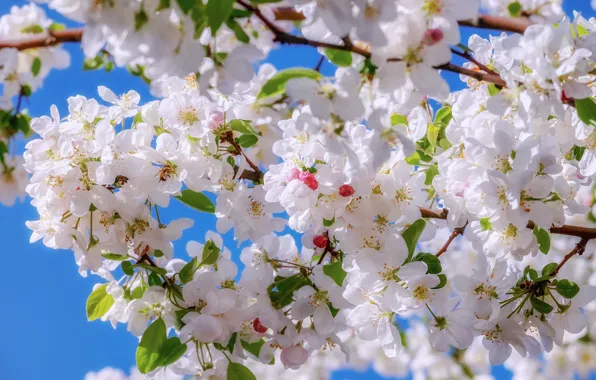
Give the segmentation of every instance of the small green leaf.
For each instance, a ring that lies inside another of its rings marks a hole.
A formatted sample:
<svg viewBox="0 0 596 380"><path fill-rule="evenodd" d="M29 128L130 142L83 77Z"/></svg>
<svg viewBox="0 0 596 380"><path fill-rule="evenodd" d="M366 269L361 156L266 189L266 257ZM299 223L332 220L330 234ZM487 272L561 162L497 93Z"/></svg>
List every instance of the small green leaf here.
<svg viewBox="0 0 596 380"><path fill-rule="evenodd" d="M142 286L137 286L131 293L131 298L134 299L141 299L143 295L147 288Z"/></svg>
<svg viewBox="0 0 596 380"><path fill-rule="evenodd" d="M311 285L311 281L300 273L289 277L276 277L273 284L271 284L268 290L268 294L272 304L276 309L280 309L288 305L292 302L294 292L306 285Z"/></svg>
<svg viewBox="0 0 596 380"><path fill-rule="evenodd" d="M553 310L553 306L541 300L535 296L531 296L531 303L533 308L538 312L544 314L548 314Z"/></svg>
<svg viewBox="0 0 596 380"><path fill-rule="evenodd" d="M246 148L248 148L254 145L258 142L258 137L254 135L243 135L239 137L238 138L238 143L241 147Z"/></svg>
<svg viewBox="0 0 596 380"><path fill-rule="evenodd" d="M245 366L239 363L229 362L227 370L227 380L256 380L255 375ZM210 0L213 1L215 0Z"/></svg>
<svg viewBox="0 0 596 380"><path fill-rule="evenodd" d="M439 258L434 255L430 253L425 253L421 252L416 255L413 259L413 261L421 261L427 264L427 273L432 274L439 274L442 270L442 266Z"/></svg>
<svg viewBox="0 0 596 380"><path fill-rule="evenodd" d="M427 129L427 136L428 140L431 145L432 146L436 146L437 141L440 131L441 127L434 123L429 123Z"/></svg>
<svg viewBox="0 0 596 380"><path fill-rule="evenodd" d="M557 263L553 262L544 266L541 272L541 273L543 276L547 276L551 274L555 270L558 265Z"/></svg>
<svg viewBox="0 0 596 380"><path fill-rule="evenodd" d="M252 343L247 342L243 340L241 340L241 344L244 349L258 359L259 357L260 351L265 342L264 340L260 340L256 342Z"/></svg>
<svg viewBox="0 0 596 380"><path fill-rule="evenodd" d="M258 135L259 133L252 127L251 122L250 120L246 120L236 119L229 122L229 127L234 131L236 131L242 134L249 135Z"/></svg>
<svg viewBox="0 0 596 380"><path fill-rule="evenodd" d="M195 4L196 0L177 0L177 2L179 6L183 13L188 14L193 8Z"/></svg>
<svg viewBox="0 0 596 380"><path fill-rule="evenodd" d="M191 261L186 264L180 271L179 274L180 281L184 284L185 284L191 281L195 272L200 268L200 264L197 259L197 257L194 257Z"/></svg>
<svg viewBox="0 0 596 380"><path fill-rule="evenodd" d="M481 218L480 220L480 224L482 231L485 231L492 230L492 223L490 222L490 218L486 217L487 218Z"/></svg>
<svg viewBox="0 0 596 380"><path fill-rule="evenodd" d="M42 33L44 32L44 28L41 25L37 24L33 24L35 25L30 25L21 29L20 30L21 33L28 34L35 34Z"/></svg>
<svg viewBox="0 0 596 380"><path fill-rule="evenodd" d="M572 282L566 279L565 279L558 281L556 286L556 290L559 294L565 298L570 299L574 297L579 293L580 289L578 285L574 282Z"/></svg>
<svg viewBox="0 0 596 380"><path fill-rule="evenodd" d="M162 286L163 284L160 276L156 273L153 272L149 274L148 279L148 284L151 286Z"/></svg>
<svg viewBox="0 0 596 380"><path fill-rule="evenodd" d="M544 254L548 253L550 249L550 237L547 231L537 226L535 226L533 230L533 232L536 237L539 247L540 251Z"/></svg>
<svg viewBox="0 0 596 380"><path fill-rule="evenodd" d="M129 261L123 261L121 265L122 270L125 274L130 276L134 274L134 269L132 263Z"/></svg>
<svg viewBox="0 0 596 380"><path fill-rule="evenodd" d="M108 252L102 254L103 257L109 260L116 261L123 261L128 259L128 257L123 255Z"/></svg>
<svg viewBox="0 0 596 380"><path fill-rule="evenodd" d="M21 86L21 92L24 96L29 97L31 96L32 92L32 90L30 86L28 85L25 85Z"/></svg>
<svg viewBox="0 0 596 380"><path fill-rule="evenodd" d="M410 262L413 256L418 241L425 228L426 224L425 219L418 219L402 233L402 237L403 237L408 248L408 257L405 262Z"/></svg>
<svg viewBox="0 0 596 380"><path fill-rule="evenodd" d="M159 3L155 11L157 12L162 10L170 8L170 0L159 0Z"/></svg>
<svg viewBox="0 0 596 380"><path fill-rule="evenodd" d="M114 300L111 294L107 293L108 282L93 291L88 298L86 304L86 312L88 321L92 321L100 318L108 312L111 307L114 303Z"/></svg>
<svg viewBox="0 0 596 380"><path fill-rule="evenodd" d="M39 75L42 65L41 59L37 57L32 61L31 71L34 77L36 77Z"/></svg>
<svg viewBox="0 0 596 380"><path fill-rule="evenodd" d="M104 65L103 57L99 55L93 58L84 59L83 70L87 71L90 70L95 70L99 68Z"/></svg>
<svg viewBox="0 0 596 380"><path fill-rule="evenodd" d="M343 67L347 67L351 66L353 61L351 52L343 50L337 49L327 48L324 49L325 55L332 63L338 66Z"/></svg>
<svg viewBox="0 0 596 380"><path fill-rule="evenodd" d="M234 0L209 0L207 4L207 14L209 27L210 27L212 36L215 36L216 33L223 24L230 16L233 10Z"/></svg>
<svg viewBox="0 0 596 380"><path fill-rule="evenodd" d="M435 115L435 120L433 121L437 124L441 124L445 126L451 121L452 117L452 110L450 106L445 106L441 108L440 108Z"/></svg>
<svg viewBox="0 0 596 380"><path fill-rule="evenodd" d="M338 286L342 286L344 280L348 273L343 269L341 261L335 261L334 263L323 265L323 273L332 278Z"/></svg>
<svg viewBox="0 0 596 380"><path fill-rule="evenodd" d="M52 22L50 26L49 25L48 30L52 32L65 30L66 29L66 25L61 23L53 22Z"/></svg>
<svg viewBox="0 0 596 380"><path fill-rule="evenodd" d="M147 328L142 337L136 352L136 359L137 367L141 373L146 374L159 367L161 356L160 348L164 343L166 339L166 327L165 322L161 319L157 319Z"/></svg>
<svg viewBox="0 0 596 380"><path fill-rule="evenodd" d="M521 4L517 1L510 3L507 8L509 13L511 17L520 17L523 9Z"/></svg>
<svg viewBox="0 0 596 380"><path fill-rule="evenodd" d="M435 176L439 174L439 172L437 164L436 164L427 168L425 171L426 176L425 181L425 185L430 186L432 185L432 182Z"/></svg>
<svg viewBox="0 0 596 380"><path fill-rule="evenodd" d="M575 107L577 111L578 117L587 125L594 127L596 127L596 103L592 97L590 97L583 99L575 99Z"/></svg>
<svg viewBox="0 0 596 380"><path fill-rule="evenodd" d="M399 124L408 125L408 120L406 116L401 114L399 114L393 113L395 114L391 114L390 119L391 125L394 126Z"/></svg>
<svg viewBox="0 0 596 380"><path fill-rule="evenodd" d="M166 366L173 364L183 356L187 349L186 345L181 343L180 339L177 337L172 337L164 341L160 348L159 367Z"/></svg>
<svg viewBox="0 0 596 380"><path fill-rule="evenodd" d="M528 275L530 279L531 280L533 281L537 279L538 278L538 274L537 271L532 268L529 268L528 271Z"/></svg>
<svg viewBox="0 0 596 380"><path fill-rule="evenodd" d="M488 87L488 92L491 97L497 95L501 91L495 84L491 83Z"/></svg>
<svg viewBox="0 0 596 380"><path fill-rule="evenodd" d="M134 27L135 31L139 31L143 26L147 24L149 20L148 16L143 7L142 6L139 12L134 14Z"/></svg>
<svg viewBox="0 0 596 380"><path fill-rule="evenodd" d="M445 274L438 274L439 280L440 278L440 283L435 287L432 289L440 289L444 287L447 283L447 278Z"/></svg>
<svg viewBox="0 0 596 380"><path fill-rule="evenodd" d="M333 219L329 220L328 220L324 218L323 217L323 221L324 227L328 227L332 226L335 222L335 216Z"/></svg>
<svg viewBox="0 0 596 380"><path fill-rule="evenodd" d="M219 258L220 253L220 249L213 241L209 240L204 246L202 254L202 260L201 265L212 265L216 263Z"/></svg>
<svg viewBox="0 0 596 380"><path fill-rule="evenodd" d="M193 208L200 211L213 214L215 211L215 206L209 198L203 194L198 192L195 192L189 189L182 190L181 196L174 196L179 200L184 203Z"/></svg>
<svg viewBox="0 0 596 380"><path fill-rule="evenodd" d="M236 37L240 42L244 43L248 43L250 42L250 38L243 29L241 25L236 22L233 18L229 18L226 24L234 33Z"/></svg>
<svg viewBox="0 0 596 380"><path fill-rule="evenodd" d="M292 68L290 69L282 70L273 75L263 86L256 99L260 99L285 93L285 85L290 79L301 78L303 77L318 80L322 77L321 73L311 69L301 68Z"/></svg>

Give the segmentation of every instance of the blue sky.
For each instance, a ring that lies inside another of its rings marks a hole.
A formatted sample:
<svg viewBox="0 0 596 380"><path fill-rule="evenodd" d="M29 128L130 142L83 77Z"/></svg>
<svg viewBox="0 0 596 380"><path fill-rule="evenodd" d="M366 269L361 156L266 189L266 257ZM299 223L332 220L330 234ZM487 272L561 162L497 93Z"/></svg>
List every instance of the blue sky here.
<svg viewBox="0 0 596 380"><path fill-rule="evenodd" d="M68 251L57 251L46 248L40 243L29 244L29 233L24 221L37 219L37 213L27 200L10 208L0 207L0 237L3 241L1 255L3 284L0 288L0 298L3 303L0 314L0 378L11 380L24 380L44 378L66 380L82 380L86 372L109 366L128 370L133 364L137 341L122 325L114 331L108 323L86 321L85 302L94 284L102 279L96 277L82 278L78 273L72 254ZM72 57L72 66L68 70L52 72L41 89L32 96L28 108L32 116L48 115L51 104L56 104L62 115L66 115L66 98L79 94L89 97L97 97L97 85L109 86L115 93L123 93L131 89L138 91L145 102L151 99L147 87L141 80L130 75L124 70L116 70L110 74L102 71L82 72L83 60L78 44L67 45ZM197 213L172 201L172 206L161 215L166 220L179 217L195 218L195 224L175 246L179 253L189 239L203 241L205 232L214 227L215 217ZM307 47L289 47L272 52L269 61L279 68L294 66L315 67L319 57L315 49ZM574 8L583 12L585 16L594 16L589 0L566 0L568 14ZM334 379L380 379L373 372L359 373L343 371L334 375ZM27 4L26 0L1 0L0 15L8 13L11 6ZM453 89L462 86L455 74L445 73ZM329 75L333 73L333 66L326 62L322 71ZM504 371L499 369L495 374L500 379L510 378ZM239 253L228 235L228 245L235 254ZM66 22L50 11L50 16L61 22ZM470 30L464 30L463 41L467 40ZM24 141L19 144L22 150Z"/></svg>

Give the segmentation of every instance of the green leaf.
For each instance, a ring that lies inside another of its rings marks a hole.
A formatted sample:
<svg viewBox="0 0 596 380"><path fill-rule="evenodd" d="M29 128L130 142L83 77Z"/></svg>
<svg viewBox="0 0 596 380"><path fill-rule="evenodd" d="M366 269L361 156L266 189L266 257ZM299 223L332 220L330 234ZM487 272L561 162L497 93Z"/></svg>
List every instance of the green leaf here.
<svg viewBox="0 0 596 380"><path fill-rule="evenodd" d="M537 271L532 268L528 269L528 274L529 278L533 281L537 279L538 278L538 274Z"/></svg>
<svg viewBox="0 0 596 380"><path fill-rule="evenodd" d="M123 261L121 265L122 270L126 275L130 275L129 276L134 274L134 269L132 263L129 261Z"/></svg>
<svg viewBox="0 0 596 380"><path fill-rule="evenodd" d="M548 253L550 249L550 237L547 231L537 226L535 226L533 230L533 232L536 237L539 246L539 250L544 254Z"/></svg>
<svg viewBox="0 0 596 380"><path fill-rule="evenodd" d="M425 181L425 185L429 186L432 185L432 182L435 176L439 174L439 172L437 164L436 164L427 168L425 171L426 176Z"/></svg>
<svg viewBox="0 0 596 380"><path fill-rule="evenodd" d="M323 221L324 227L328 227L332 226L335 222L335 216L333 219L329 220L328 220L324 218L323 217Z"/></svg>
<svg viewBox="0 0 596 380"><path fill-rule="evenodd" d="M511 17L520 17L522 12L522 5L517 1L510 3L507 8Z"/></svg>
<svg viewBox="0 0 596 380"><path fill-rule="evenodd" d="M332 278L338 286L342 286L344 280L348 273L343 269L341 261L335 261L334 263L323 265L323 273Z"/></svg>
<svg viewBox="0 0 596 380"><path fill-rule="evenodd" d="M204 246L202 254L202 260L201 265L212 265L216 263L219 258L220 253L220 249L213 241L209 240Z"/></svg>
<svg viewBox="0 0 596 380"><path fill-rule="evenodd" d="M208 23L211 30L211 34L214 36L219 29L223 24L230 16L233 10L234 0L209 0L207 4L207 11Z"/></svg>
<svg viewBox="0 0 596 380"><path fill-rule="evenodd" d="M353 61L351 52L343 50L338 49L326 48L324 51L326 57L334 64L341 67L347 67L351 66Z"/></svg>
<svg viewBox="0 0 596 380"><path fill-rule="evenodd" d="M204 212L213 214L215 211L215 206L209 198L203 194L198 192L195 192L189 189L182 190L181 196L174 196L179 200L189 206L197 210Z"/></svg>
<svg viewBox="0 0 596 380"><path fill-rule="evenodd" d="M254 145L258 142L258 137L254 135L243 135L237 138L239 139L237 140L239 145L244 148L248 148Z"/></svg>
<svg viewBox="0 0 596 380"><path fill-rule="evenodd" d="M103 257L109 260L116 261L123 261L128 259L128 257L123 255L108 252L102 254Z"/></svg>
<svg viewBox="0 0 596 380"><path fill-rule="evenodd" d="M32 90L30 86L28 85L25 85L21 86L21 93L25 96L27 97L31 96L32 92Z"/></svg>
<svg viewBox="0 0 596 380"><path fill-rule="evenodd" d="M44 29L41 25L37 24L33 24L35 25L30 25L21 29L20 30L21 33L32 34L36 34L45 32L44 31Z"/></svg>
<svg viewBox="0 0 596 380"><path fill-rule="evenodd" d="M596 103L593 98L589 97L584 99L575 99L575 107L577 111L578 117L587 125L594 127L596 127Z"/></svg>
<svg viewBox="0 0 596 380"><path fill-rule="evenodd" d="M441 124L445 126L451 121L452 117L452 110L450 106L445 106L441 108L440 108L435 115L435 120L433 121L437 124Z"/></svg>
<svg viewBox="0 0 596 380"><path fill-rule="evenodd" d="M134 299L138 299L142 298L143 295L147 288L143 286L137 286L131 293L131 298Z"/></svg>
<svg viewBox="0 0 596 380"><path fill-rule="evenodd" d="M37 77L39 75L42 65L40 58L36 57L32 63L31 70L32 73L34 77Z"/></svg>
<svg viewBox="0 0 596 380"><path fill-rule="evenodd" d="M311 285L311 281L300 273L289 277L276 277L274 283L269 287L268 292L272 304L276 309L280 309L288 305L292 302L294 292L302 287L306 285Z"/></svg>
<svg viewBox="0 0 596 380"><path fill-rule="evenodd" d="M184 284L185 284L191 281L195 272L200 268L200 264L197 259L197 257L193 257L191 261L184 265L184 267L180 270L179 275L180 281Z"/></svg>
<svg viewBox="0 0 596 380"><path fill-rule="evenodd" d="M442 267L439 258L434 255L430 253L425 253L421 252L416 255L413 259L413 261L421 261L427 264L428 270L427 268L427 273L432 274L438 274L442 271Z"/></svg>
<svg viewBox="0 0 596 380"><path fill-rule="evenodd" d="M531 296L530 300L533 308L538 312L544 314L548 314L553 310L553 306L541 300L535 296Z"/></svg>
<svg viewBox="0 0 596 380"><path fill-rule="evenodd" d="M163 276L166 276L167 272L165 268L157 267L148 264L142 263L138 263L133 265L134 268L142 268L148 270L148 271L156 273Z"/></svg>
<svg viewBox="0 0 596 380"><path fill-rule="evenodd" d="M153 273L153 272L149 274L148 279L148 284L151 286L161 286L163 285L162 281L160 277L157 273Z"/></svg>
<svg viewBox="0 0 596 380"><path fill-rule="evenodd" d="M408 125L408 120L406 116L401 114L391 114L390 119L391 125L394 126L400 124Z"/></svg>
<svg viewBox="0 0 596 380"><path fill-rule="evenodd" d="M243 340L241 340L241 344L244 349L251 354L257 358L259 358L260 351L265 342L264 340L260 340L256 342L252 343L247 342Z"/></svg>
<svg viewBox="0 0 596 380"><path fill-rule="evenodd" d="M172 364L182 357L187 350L187 346L181 343L178 337L173 337L167 339L167 334L165 322L161 319L157 319L150 325L144 333L137 349L136 356L137 367L141 373L145 374L150 372L157 368Z"/></svg>
<svg viewBox="0 0 596 380"><path fill-rule="evenodd" d="M322 77L321 73L311 69L301 68L292 68L290 69L282 70L273 75L263 86L256 99L260 99L285 93L285 85L290 79L301 78L303 77L318 80Z"/></svg>
<svg viewBox="0 0 596 380"><path fill-rule="evenodd" d="M490 222L490 218L486 217L487 218L481 218L480 220L480 224L482 231L492 230L492 223Z"/></svg>
<svg viewBox="0 0 596 380"><path fill-rule="evenodd" d="M410 262L413 256L418 241L425 228L426 224L425 219L418 219L401 234L404 239L408 248L408 257L405 262Z"/></svg>
<svg viewBox="0 0 596 380"><path fill-rule="evenodd" d="M93 58L84 59L83 70L87 71L90 70L95 70L99 68L104 64L102 56L99 55Z"/></svg>
<svg viewBox="0 0 596 380"><path fill-rule="evenodd" d="M89 296L86 303L86 312L88 321L92 321L100 318L108 312L111 307L114 303L114 300L111 294L107 293L107 289L108 283L107 283L95 289Z"/></svg>
<svg viewBox="0 0 596 380"><path fill-rule="evenodd" d="M432 289L440 289L444 287L447 283L447 278L445 274L438 274L439 280L440 278L440 283L435 287Z"/></svg>
<svg viewBox="0 0 596 380"><path fill-rule="evenodd" d="M565 298L570 299L576 296L580 290L579 286L574 282L572 282L566 279L565 279L558 281L556 286L556 290L559 294Z"/></svg>
<svg viewBox="0 0 596 380"><path fill-rule="evenodd" d="M141 373L145 374L150 372L159 367L159 363L161 359L161 354L160 349L166 339L166 327L165 322L161 319L157 319L147 328L142 337L136 352L136 359L137 367Z"/></svg>
<svg viewBox="0 0 596 380"><path fill-rule="evenodd" d="M135 31L136 31L140 30L143 26L147 24L149 20L148 16L143 7L142 6L139 12L134 14L134 27Z"/></svg>
<svg viewBox="0 0 596 380"><path fill-rule="evenodd" d="M494 96L498 94L501 91L495 84L491 83L488 87L488 91L490 96Z"/></svg>
<svg viewBox="0 0 596 380"><path fill-rule="evenodd" d="M244 43L248 43L250 42L250 38L243 29L241 25L236 22L233 18L229 18L226 24L234 33L236 37L240 42Z"/></svg>
<svg viewBox="0 0 596 380"><path fill-rule="evenodd" d="M434 123L429 123L427 129L427 136L428 140L431 145L432 146L436 146L437 141L440 131L441 127Z"/></svg>
<svg viewBox="0 0 596 380"><path fill-rule="evenodd" d="M234 131L236 131L242 134L249 135L258 135L259 133L252 127L251 122L250 120L246 120L236 119L229 122L229 127Z"/></svg>
<svg viewBox="0 0 596 380"><path fill-rule="evenodd" d="M49 25L48 30L52 32L65 30L66 29L66 25L61 23L53 22L52 22L50 26Z"/></svg>
<svg viewBox="0 0 596 380"><path fill-rule="evenodd" d="M157 12L165 9L170 8L171 4L170 5L170 0L159 0L159 3L155 11Z"/></svg>
<svg viewBox="0 0 596 380"><path fill-rule="evenodd" d="M256 380L255 375L245 366L239 363L229 362L227 370L227 380ZM215 0L210 0L213 1Z"/></svg>
<svg viewBox="0 0 596 380"><path fill-rule="evenodd" d="M160 352L159 367L166 366L173 364L183 356L187 349L186 345L181 343L180 339L177 337L172 337L164 341L160 348Z"/></svg>
<svg viewBox="0 0 596 380"><path fill-rule="evenodd" d="M16 117L14 127L15 130L20 131L27 137L30 136L31 132L30 125L31 118L28 114L20 113L16 115Z"/></svg>
<svg viewBox="0 0 596 380"><path fill-rule="evenodd" d="M196 0L177 0L177 2L180 8L183 12L183 13L188 14L190 10L192 10L195 4Z"/></svg>
<svg viewBox="0 0 596 380"><path fill-rule="evenodd" d="M557 263L553 262L544 266L541 272L541 273L543 276L547 276L551 274L555 270L558 265Z"/></svg>

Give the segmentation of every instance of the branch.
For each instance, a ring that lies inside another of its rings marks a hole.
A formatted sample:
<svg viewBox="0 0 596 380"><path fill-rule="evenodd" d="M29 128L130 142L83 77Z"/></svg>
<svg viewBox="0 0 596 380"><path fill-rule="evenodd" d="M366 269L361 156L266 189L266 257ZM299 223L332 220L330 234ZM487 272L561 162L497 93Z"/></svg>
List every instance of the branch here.
<svg viewBox="0 0 596 380"><path fill-rule="evenodd" d="M473 78L479 81L483 81L495 84L502 87L507 87L506 82L498 75L488 73L484 73L480 71L477 71L458 66L451 63L448 63L434 68L449 71L465 75Z"/></svg>
<svg viewBox="0 0 596 380"><path fill-rule="evenodd" d="M455 228L451 234L447 241L440 250L436 253L435 257L439 257L444 253L445 253L452 242L456 237L463 234L468 222L467 221L465 225L464 226Z"/></svg>
<svg viewBox="0 0 596 380"><path fill-rule="evenodd" d="M497 73L485 65L476 60L473 56L466 51L467 52L461 52L455 49L451 49L452 53L461 57L476 65L479 68L487 73L495 75L499 75Z"/></svg>
<svg viewBox="0 0 596 380"><path fill-rule="evenodd" d="M564 266L567 261L571 259L571 257L572 257L577 254L582 255L586 248L587 242L588 244L589 239L583 238L576 245L574 249L563 258L563 259L558 265L551 273L550 275L552 276L556 276L561 268Z"/></svg>
<svg viewBox="0 0 596 380"><path fill-rule="evenodd" d="M503 31L523 34L527 28L532 24L528 17L520 17L514 18L501 16L497 16L485 14L480 14L476 20L464 20L458 22L460 26L473 27L483 29L501 30ZM301 21L305 19L304 15L296 10L292 7L280 7L273 10L277 21Z"/></svg>
<svg viewBox="0 0 596 380"><path fill-rule="evenodd" d="M15 48L19 50L23 50L35 48L54 46L55 45L67 42L80 42L83 34L83 28L76 28L60 31L56 31L48 32L48 36L40 37L28 40L17 42L4 42L0 41L0 49L7 48Z"/></svg>

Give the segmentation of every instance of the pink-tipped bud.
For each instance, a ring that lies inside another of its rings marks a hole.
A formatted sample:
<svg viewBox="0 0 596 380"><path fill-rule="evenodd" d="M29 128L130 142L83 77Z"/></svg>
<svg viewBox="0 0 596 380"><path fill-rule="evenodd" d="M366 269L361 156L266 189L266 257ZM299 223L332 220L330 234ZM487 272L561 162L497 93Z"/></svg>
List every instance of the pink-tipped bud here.
<svg viewBox="0 0 596 380"><path fill-rule="evenodd" d="M267 333L265 332L269 329L268 328L262 325L258 317L253 322L253 327L256 332L262 334Z"/></svg>
<svg viewBox="0 0 596 380"><path fill-rule="evenodd" d="M318 235L313 238L313 243L316 247L321 248L325 248L327 245L328 241L328 237L323 235Z"/></svg>
<svg viewBox="0 0 596 380"><path fill-rule="evenodd" d="M438 43L443 40L444 36L443 30L436 28L432 29L428 29L425 33L423 37L423 41L426 45L431 46L432 46Z"/></svg>
<svg viewBox="0 0 596 380"><path fill-rule="evenodd" d="M351 185L345 184L339 187L339 195L343 197L349 197L353 195L355 191L353 187Z"/></svg>
<svg viewBox="0 0 596 380"><path fill-rule="evenodd" d="M296 168L292 168L288 174L287 177L287 181L289 182L295 179L299 179L300 175L300 170Z"/></svg>
<svg viewBox="0 0 596 380"><path fill-rule="evenodd" d="M313 190L317 190L318 188L318 182L314 175L308 172L301 172L299 176L299 179L303 181L309 188Z"/></svg>
<svg viewBox="0 0 596 380"><path fill-rule="evenodd" d="M214 130L218 128L224 121L224 114L223 112L215 111L209 117L208 123L208 127L212 130Z"/></svg>

